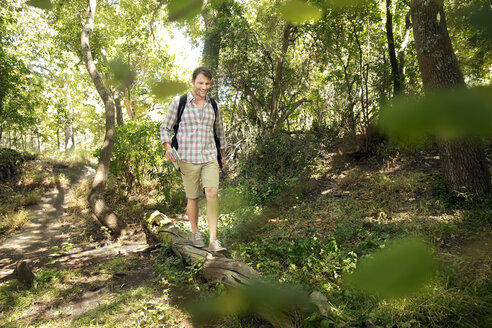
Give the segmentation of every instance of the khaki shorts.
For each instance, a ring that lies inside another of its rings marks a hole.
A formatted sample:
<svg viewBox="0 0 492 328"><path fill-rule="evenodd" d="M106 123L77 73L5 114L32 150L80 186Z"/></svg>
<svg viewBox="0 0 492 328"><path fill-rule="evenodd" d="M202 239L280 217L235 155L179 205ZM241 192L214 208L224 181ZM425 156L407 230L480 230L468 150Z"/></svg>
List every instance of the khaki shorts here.
<svg viewBox="0 0 492 328"><path fill-rule="evenodd" d="M192 199L199 198L202 188L219 188L219 166L217 160L206 163L198 164L187 163L182 161L177 162L181 170L183 183L187 198Z"/></svg>

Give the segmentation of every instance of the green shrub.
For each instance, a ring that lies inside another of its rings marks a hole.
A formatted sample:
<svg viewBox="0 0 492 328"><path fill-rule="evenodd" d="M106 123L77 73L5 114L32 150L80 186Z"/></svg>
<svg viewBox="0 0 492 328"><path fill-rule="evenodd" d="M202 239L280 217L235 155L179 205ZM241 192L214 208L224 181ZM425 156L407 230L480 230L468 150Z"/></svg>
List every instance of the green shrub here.
<svg viewBox="0 0 492 328"><path fill-rule="evenodd" d="M253 204L261 204L272 199L277 196L288 186L294 185L298 180L299 176L306 172L312 167L319 152L313 141L314 136L310 134L298 135L291 135L283 133L278 133L268 138L260 139L253 150L241 162L240 170L241 184L246 190L248 196L248 200Z"/></svg>
<svg viewBox="0 0 492 328"><path fill-rule="evenodd" d="M18 151L13 149L5 148L0 148L0 180L6 179L11 176L15 173L17 167L25 161L28 160L34 159L34 156L26 152Z"/></svg>
<svg viewBox="0 0 492 328"><path fill-rule="evenodd" d="M153 183L157 184L158 194L158 198L171 206L179 203L181 198L180 176L171 163L166 161L164 148L160 144L159 123L146 120L141 121L132 121L116 128L116 134L110 169L112 175L122 182L128 192L141 192L145 189L141 187L146 183ZM95 152L100 153L100 148Z"/></svg>

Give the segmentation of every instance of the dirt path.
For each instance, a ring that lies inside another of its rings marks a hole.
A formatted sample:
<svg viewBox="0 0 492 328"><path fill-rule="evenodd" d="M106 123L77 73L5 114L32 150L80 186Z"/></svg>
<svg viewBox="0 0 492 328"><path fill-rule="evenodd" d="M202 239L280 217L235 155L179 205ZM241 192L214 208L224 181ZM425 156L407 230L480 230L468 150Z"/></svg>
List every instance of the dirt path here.
<svg viewBox="0 0 492 328"><path fill-rule="evenodd" d="M59 184L51 191L46 193L37 204L28 208L29 222L18 231L0 240L0 285L5 284L14 278L13 272L16 262L23 259L30 260L33 264L35 274L42 268L72 272L72 278L53 288L58 288L57 296L47 298L42 296L41 289L36 292L41 294L26 307L14 308L10 311L0 314L0 326L15 317L16 324L7 326L17 327L32 325L46 327L92 326L92 322L86 323L87 318L98 317L99 322L120 322L120 326L126 326L135 320L140 321L148 317L148 311L164 311L176 324L169 327L191 327L186 317L180 310L171 307L162 297L162 291L151 282L156 278L153 268L158 251L149 252L144 233L137 228L123 239L113 240L88 241L82 237L85 224L74 219L67 210L73 196L71 191L77 185L90 177L95 171L88 167L76 168L63 166L62 171L69 177L70 183ZM118 312L103 318L98 313L106 307L119 308ZM50 252L53 246L60 246L68 242L70 246L66 251ZM141 313L135 310L143 306L146 310ZM144 290L148 295L139 295ZM148 304L153 304L150 310ZM15 288L11 291L15 294Z"/></svg>
<svg viewBox="0 0 492 328"><path fill-rule="evenodd" d="M51 246L61 243L68 238L70 230L70 225L63 219L67 216L66 209L71 197L70 192L70 186L63 187L58 183L55 189L45 194L37 204L27 208L28 212L29 222L20 230L1 241L0 248L0 281L10 279L17 261L24 259L35 261L46 257L49 253ZM88 178L92 173L90 167L84 167L82 171L74 172L74 178L69 185L73 185L84 179Z"/></svg>
<svg viewBox="0 0 492 328"><path fill-rule="evenodd" d="M73 225L68 218L67 208L72 196L71 188L84 180L89 179L94 172L92 168L86 166L82 169L76 168L67 168L70 178L69 186L62 186L59 182L55 189L45 194L36 205L27 208L29 220L20 230L0 241L0 281L12 280L15 264L20 260L29 260L39 267L47 263L50 259L50 251L53 246L59 246L68 240L73 240L76 235L80 233L77 226ZM105 246L95 243L86 243L72 246L72 250L61 258L57 258L57 263L71 263L80 262L89 258L106 257L117 254L123 254L143 251L147 246L144 235L133 235L131 239L121 243Z"/></svg>

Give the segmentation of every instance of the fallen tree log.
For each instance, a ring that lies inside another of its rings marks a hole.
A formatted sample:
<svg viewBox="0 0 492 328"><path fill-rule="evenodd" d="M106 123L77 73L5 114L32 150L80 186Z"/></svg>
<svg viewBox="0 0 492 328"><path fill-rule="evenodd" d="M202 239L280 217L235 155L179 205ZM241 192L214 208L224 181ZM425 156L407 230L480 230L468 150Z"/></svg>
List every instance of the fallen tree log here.
<svg viewBox="0 0 492 328"><path fill-rule="evenodd" d="M211 283L221 283L227 287L232 288L236 288L252 286L261 282L261 278L259 273L241 261L226 258L223 252L213 252L205 248L200 248L193 245L190 238L189 234L181 230L173 224L172 220L156 210L147 220L148 225L145 227L147 238L159 242L171 242L174 254L190 264L199 261L203 261L203 275L206 280ZM281 312L277 311L274 313L259 308L257 315L268 321L275 327L295 327L292 318L285 312Z"/></svg>

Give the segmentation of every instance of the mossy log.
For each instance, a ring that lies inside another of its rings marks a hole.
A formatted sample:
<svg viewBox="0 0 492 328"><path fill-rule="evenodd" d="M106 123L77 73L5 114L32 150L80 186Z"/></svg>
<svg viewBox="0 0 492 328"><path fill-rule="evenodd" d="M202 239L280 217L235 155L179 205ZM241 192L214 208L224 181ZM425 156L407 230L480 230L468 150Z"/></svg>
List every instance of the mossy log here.
<svg viewBox="0 0 492 328"><path fill-rule="evenodd" d="M193 263L199 261L203 262L203 273L204 277L208 282L213 283L219 282L230 288L235 288L247 286L260 282L261 278L259 273L241 261L231 259L227 258L223 252L213 252L206 248L200 248L193 245L191 241L189 233L184 232L174 225L171 220L161 213L156 211L147 219L148 239L160 242L171 242L173 253L188 263ZM272 324L276 327L295 327L290 317L284 313L269 313L265 311L259 311L258 315Z"/></svg>

